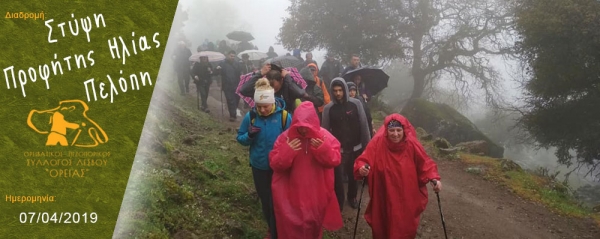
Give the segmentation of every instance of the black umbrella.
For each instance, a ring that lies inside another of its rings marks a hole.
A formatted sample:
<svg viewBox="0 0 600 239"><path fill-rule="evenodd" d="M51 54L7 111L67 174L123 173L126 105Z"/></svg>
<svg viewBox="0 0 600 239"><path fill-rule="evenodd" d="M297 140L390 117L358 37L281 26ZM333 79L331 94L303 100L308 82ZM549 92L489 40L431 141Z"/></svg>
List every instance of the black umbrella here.
<svg viewBox="0 0 600 239"><path fill-rule="evenodd" d="M380 92L387 87L387 82L388 84L389 77L382 69L371 67L362 67L347 72L347 73L342 76L346 82L351 82L354 76L359 75L361 76L362 82L364 82L365 86L372 96Z"/></svg>
<svg viewBox="0 0 600 239"><path fill-rule="evenodd" d="M250 41L254 40L254 38L251 33L246 32L242 31L234 31L229 33L225 36L229 39L236 41Z"/></svg>
<svg viewBox="0 0 600 239"><path fill-rule="evenodd" d="M267 60L265 63L269 63L273 65L279 66L281 68L286 68L291 67L295 68L300 69L304 66L304 62L296 57L292 56L279 56Z"/></svg>

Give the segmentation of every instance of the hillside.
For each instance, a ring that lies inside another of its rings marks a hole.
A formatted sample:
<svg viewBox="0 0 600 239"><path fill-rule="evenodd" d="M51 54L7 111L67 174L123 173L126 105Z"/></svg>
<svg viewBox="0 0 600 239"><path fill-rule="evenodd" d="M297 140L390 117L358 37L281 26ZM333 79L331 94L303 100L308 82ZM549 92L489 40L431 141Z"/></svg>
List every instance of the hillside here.
<svg viewBox="0 0 600 239"><path fill-rule="evenodd" d="M247 149L234 142L238 122L231 124L221 117L221 105L219 101L219 89L215 86L211 89L210 114L201 113L197 109L195 92L181 97L175 92L176 82L162 79L156 87L140 147L131 177L124 205L132 205L123 210L115 234L115 238L263 238L266 232L266 225L261 218L260 207L254 188L248 163ZM441 157L430 142L422 142L438 164L444 187L440 196L449 238L600 238L599 223L591 216L599 217L571 202L556 184L551 185L546 178L513 169L503 171L499 161L488 158L465 154ZM418 238L444 238L436 196L430 189L429 204L422 218ZM351 238L357 211L346 206L343 213L345 228L338 231L325 233L327 238ZM357 238L370 238L370 229L361 216ZM369 198L366 188L363 197L363 213Z"/></svg>

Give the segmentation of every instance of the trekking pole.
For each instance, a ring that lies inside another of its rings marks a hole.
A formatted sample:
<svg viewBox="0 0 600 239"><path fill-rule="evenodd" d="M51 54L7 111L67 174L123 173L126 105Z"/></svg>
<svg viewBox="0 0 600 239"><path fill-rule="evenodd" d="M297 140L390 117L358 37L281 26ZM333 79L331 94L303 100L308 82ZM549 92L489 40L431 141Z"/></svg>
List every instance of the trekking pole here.
<svg viewBox="0 0 600 239"><path fill-rule="evenodd" d="M443 227L445 236L446 239L448 238L447 235L445 222L444 217L443 215L440 201L439 192L435 192L437 197L438 206L440 214ZM432 182L434 185L435 187L437 184L437 180L432 180Z"/></svg>
<svg viewBox="0 0 600 239"><path fill-rule="evenodd" d="M361 191L358 208L357 213L357 215L354 228L354 234L353 238L356 238L357 226L360 214L361 207L362 203L363 194L366 180L366 177L363 177L363 179ZM367 164L365 165L366 169L370 169L370 166Z"/></svg>
<svg viewBox="0 0 600 239"><path fill-rule="evenodd" d="M221 92L220 97L221 104L222 114L222 118L224 117L224 113L223 98L223 92L221 89L220 94Z"/></svg>

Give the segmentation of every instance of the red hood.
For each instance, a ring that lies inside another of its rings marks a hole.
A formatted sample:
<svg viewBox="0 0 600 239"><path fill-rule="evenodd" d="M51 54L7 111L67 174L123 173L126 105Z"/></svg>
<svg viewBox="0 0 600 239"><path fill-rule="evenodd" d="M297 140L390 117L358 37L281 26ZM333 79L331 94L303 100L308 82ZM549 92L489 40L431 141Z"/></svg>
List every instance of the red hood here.
<svg viewBox="0 0 600 239"><path fill-rule="evenodd" d="M320 124L319 119L315 110L313 103L309 101L305 101L300 104L294 111L292 118L292 122L288 134L290 138L316 138L320 138ZM301 126L307 127L309 130L308 134L304 137L299 134L297 130Z"/></svg>
<svg viewBox="0 0 600 239"><path fill-rule="evenodd" d="M376 135L382 135L379 137L383 137L387 143L388 147L393 150L399 149L404 145L407 140L417 140L417 135L415 130L411 123L403 116L399 114L396 113L386 116L384 123L377 132ZM387 126L392 119L398 121L402 124L404 132L404 137L400 143L395 144L390 141L387 137Z"/></svg>

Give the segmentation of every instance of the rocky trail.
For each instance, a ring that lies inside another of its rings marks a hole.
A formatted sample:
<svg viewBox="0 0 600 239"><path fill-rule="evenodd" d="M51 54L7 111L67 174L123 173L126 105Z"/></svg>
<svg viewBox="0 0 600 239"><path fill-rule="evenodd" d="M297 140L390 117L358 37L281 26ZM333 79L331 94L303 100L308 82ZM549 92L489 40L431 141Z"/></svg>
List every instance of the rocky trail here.
<svg viewBox="0 0 600 239"><path fill-rule="evenodd" d="M485 180L480 176L466 172L467 165L459 161L436 160L443 184L443 189L440 193L441 204L449 238L541 238L545 239L558 238L600 238L600 228L592 219L564 217L554 213L542 205L524 200L512 193L507 188ZM426 210L422 216L417 238L445 238L440 217L436 195L429 186L429 203ZM234 129L238 128L242 117L238 117L237 122L229 122L227 110L225 105L221 114L220 90L215 82L210 89L209 105L210 113L214 118L219 120L227 127ZM352 238L357 211L346 204L343 210L344 228L338 231L329 233L335 238ZM366 223L362 215L369 200L366 186L362 201L361 215L359 219L357 238L371 238L370 228ZM195 84L191 84L190 94L183 96L188 100L196 100Z"/></svg>

